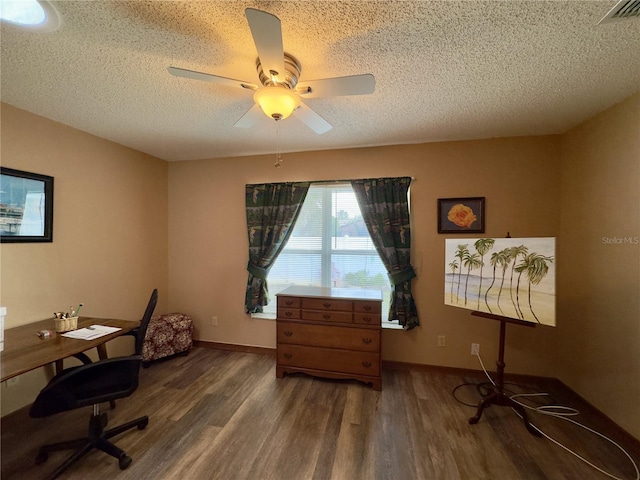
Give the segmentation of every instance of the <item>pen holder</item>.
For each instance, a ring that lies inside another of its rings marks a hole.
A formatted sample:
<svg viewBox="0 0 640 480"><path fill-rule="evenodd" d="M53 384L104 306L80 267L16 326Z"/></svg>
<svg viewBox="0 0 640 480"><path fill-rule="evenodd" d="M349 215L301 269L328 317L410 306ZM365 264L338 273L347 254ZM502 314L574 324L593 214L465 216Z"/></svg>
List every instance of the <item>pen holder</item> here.
<svg viewBox="0 0 640 480"><path fill-rule="evenodd" d="M55 328L56 332L61 333L77 329L77 325L78 317L77 316L73 317L63 318L58 319L58 318L54 319L55 323Z"/></svg>

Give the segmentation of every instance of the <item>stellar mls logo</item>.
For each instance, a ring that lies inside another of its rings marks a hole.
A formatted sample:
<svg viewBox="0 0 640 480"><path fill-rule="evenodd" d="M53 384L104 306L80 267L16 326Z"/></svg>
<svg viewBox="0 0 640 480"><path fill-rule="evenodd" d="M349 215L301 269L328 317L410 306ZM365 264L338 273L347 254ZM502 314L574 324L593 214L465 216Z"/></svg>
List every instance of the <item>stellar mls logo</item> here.
<svg viewBox="0 0 640 480"><path fill-rule="evenodd" d="M631 236L627 237L619 237L615 236L613 237L602 237L602 243L606 245L620 245L624 244L631 245L636 245L640 244L640 237L636 236L632 237Z"/></svg>

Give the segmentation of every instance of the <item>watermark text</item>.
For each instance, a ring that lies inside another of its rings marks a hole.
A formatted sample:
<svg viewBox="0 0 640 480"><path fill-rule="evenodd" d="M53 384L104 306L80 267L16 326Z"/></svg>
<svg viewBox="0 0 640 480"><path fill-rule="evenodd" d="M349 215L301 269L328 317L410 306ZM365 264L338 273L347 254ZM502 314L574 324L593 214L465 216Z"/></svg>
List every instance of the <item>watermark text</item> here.
<svg viewBox="0 0 640 480"><path fill-rule="evenodd" d="M621 245L625 244L630 245L636 245L640 244L640 237L636 236L632 236L622 237L615 236L611 237L603 236L602 239L602 243L606 245Z"/></svg>

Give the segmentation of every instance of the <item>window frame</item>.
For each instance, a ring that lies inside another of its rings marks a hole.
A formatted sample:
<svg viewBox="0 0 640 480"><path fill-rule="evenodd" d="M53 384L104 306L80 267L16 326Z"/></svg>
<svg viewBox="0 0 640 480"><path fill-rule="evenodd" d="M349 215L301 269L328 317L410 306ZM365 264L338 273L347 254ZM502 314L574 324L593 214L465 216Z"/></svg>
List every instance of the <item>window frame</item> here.
<svg viewBox="0 0 640 480"><path fill-rule="evenodd" d="M287 251L287 246L293 237L290 238L280 254L297 255L319 255L321 267L321 285L331 285L332 263L333 256L346 256L350 255L366 257L374 255L379 258L378 252L369 236L373 248L366 250L361 249L355 250L333 249L334 232L332 219L335 208L334 195L342 189L347 193L355 193L350 182L346 181L337 181L333 182L311 182L310 189L322 187L322 216L321 249L294 249ZM251 314L252 318L275 320L277 315L275 311L276 294L269 293L269 305L262 308L271 310ZM382 328L402 329L397 320L388 320L388 309L383 307L382 318ZM389 292L383 291L383 295L390 296L394 287L389 283ZM390 298L386 298L383 304L387 306ZM328 204L331 208L323 208Z"/></svg>

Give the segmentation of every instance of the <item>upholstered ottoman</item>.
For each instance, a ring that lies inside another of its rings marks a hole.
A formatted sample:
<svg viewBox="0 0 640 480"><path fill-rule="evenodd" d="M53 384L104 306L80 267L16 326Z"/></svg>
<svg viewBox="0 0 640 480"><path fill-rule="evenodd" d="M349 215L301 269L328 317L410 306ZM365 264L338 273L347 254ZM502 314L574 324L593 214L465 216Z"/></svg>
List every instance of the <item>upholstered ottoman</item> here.
<svg viewBox="0 0 640 480"><path fill-rule="evenodd" d="M180 313L172 313L153 316L149 324L142 349L143 365L148 366L149 362L180 353L185 354L189 351L193 343L192 337L193 331L193 325L190 317Z"/></svg>

